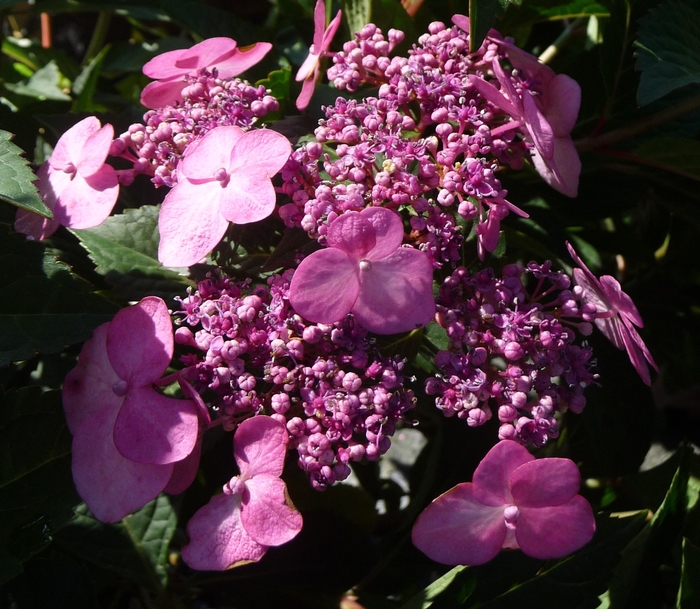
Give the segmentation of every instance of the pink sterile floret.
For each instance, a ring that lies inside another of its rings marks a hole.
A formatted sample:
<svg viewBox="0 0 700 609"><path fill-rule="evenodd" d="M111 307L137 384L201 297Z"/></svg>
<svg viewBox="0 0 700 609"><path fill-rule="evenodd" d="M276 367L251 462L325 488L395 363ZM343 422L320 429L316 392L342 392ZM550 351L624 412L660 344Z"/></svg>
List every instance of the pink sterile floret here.
<svg viewBox="0 0 700 609"><path fill-rule="evenodd" d="M239 564L260 560L269 547L283 544L295 537L302 528L302 516L287 500L286 485L279 477L283 470L288 438L284 424L266 416L256 416L241 423L234 435L234 456L240 472L223 487L223 493L215 496L190 519L187 528L190 541L182 550L182 558L191 568L203 570L223 570Z"/></svg>
<svg viewBox="0 0 700 609"><path fill-rule="evenodd" d="M297 109L302 110L308 106L314 90L320 67L320 58L328 51L331 42L341 23L342 12L339 11L324 32L325 20L325 5L324 0L317 0L314 12L314 35L309 54L298 71L295 81L303 81L302 90L296 102Z"/></svg>
<svg viewBox="0 0 700 609"><path fill-rule="evenodd" d="M581 88L570 76L555 73L535 57L511 44L500 39L493 40L503 47L520 80L531 84L540 91L534 95L525 85L517 89L511 76L505 73L497 58L493 59L492 67L501 89L475 75L468 75L469 81L486 99L511 116L515 121L500 130L520 128L528 135L533 145L532 158L536 169L548 184L563 194L573 197L577 196L581 162L570 135L577 119L581 98Z"/></svg>
<svg viewBox="0 0 700 609"><path fill-rule="evenodd" d="M228 79L238 75L259 62L273 46L269 43L258 43L245 47L238 47L235 40L223 37L206 39L190 48L171 51L156 56L144 65L143 72L146 76L157 80L147 85L142 91L141 102L146 107L155 109L183 101L182 90L186 85L184 77L188 75L195 75L199 70L216 68L218 77Z"/></svg>
<svg viewBox="0 0 700 609"><path fill-rule="evenodd" d="M582 299L596 308L596 314L594 322L604 335L620 350L626 350L633 365L645 383L650 386L651 380L647 362L658 372L658 368L644 342L634 326L643 327L643 322L637 309L630 297L622 291L619 282L609 275L603 275L598 280L576 253L572 246L567 241L567 247L570 254L580 268L573 268L574 283L582 290Z"/></svg>
<svg viewBox="0 0 700 609"><path fill-rule="evenodd" d="M566 458L548 458L536 460L522 445L505 439L490 450L476 469L472 482L459 484L436 499L420 514L413 528L412 539L415 546L435 561L446 564L478 565L493 559L502 548L521 549L524 553L539 559L549 559L563 557L589 542L595 532L595 521L590 504L579 494L580 476L577 466Z"/></svg>
<svg viewBox="0 0 700 609"><path fill-rule="evenodd" d="M303 260L295 272L291 282L289 300L295 311L310 321L327 324L338 322L349 313L353 314L361 326L378 334L392 334L412 330L428 323L434 315L435 305L432 290L432 265L426 253L409 247L401 247L403 239L403 224L399 215L385 208L373 207L359 212L349 211L334 220L328 228L326 248L315 252Z"/></svg>
<svg viewBox="0 0 700 609"><path fill-rule="evenodd" d="M115 522L149 502L165 489L176 493L189 486L197 470L192 466L190 455L198 452L200 406L192 399L183 400L166 397L154 389L153 383L161 377L170 363L173 352L172 324L165 303L158 297L147 297L135 305L119 311L112 321L97 328L92 338L85 343L76 367L66 377L63 390L63 401L68 427L73 435L72 462L73 476L78 492L96 518L105 522Z"/></svg>
<svg viewBox="0 0 700 609"><path fill-rule="evenodd" d="M212 130L189 146L178 168L178 182L164 199L159 218L160 243L158 260L166 266L181 267L195 264L214 248L222 238L230 222L241 224L259 221L270 215L275 207L276 195L271 179L283 166L291 153L291 145L283 135L268 129L255 129L245 132L237 126L222 126Z"/></svg>
<svg viewBox="0 0 700 609"><path fill-rule="evenodd" d="M119 189L117 174L113 168L105 163L114 135L113 128L109 123L102 127L97 117L88 117L70 128L58 141L51 156L37 172L37 186L44 202L53 212L54 218L50 220L24 210L18 210L14 229L35 240L41 240L51 235L60 225L78 229L90 228L101 224L110 214L117 200Z"/></svg>

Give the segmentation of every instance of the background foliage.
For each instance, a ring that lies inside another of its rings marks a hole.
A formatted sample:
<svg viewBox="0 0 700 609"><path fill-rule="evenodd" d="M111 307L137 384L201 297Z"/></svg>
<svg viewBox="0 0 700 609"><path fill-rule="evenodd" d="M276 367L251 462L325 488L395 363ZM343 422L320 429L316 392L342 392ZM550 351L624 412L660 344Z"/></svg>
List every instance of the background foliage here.
<svg viewBox="0 0 700 609"><path fill-rule="evenodd" d="M511 200L530 214L528 219L509 217L504 224L507 246L492 263L549 259L568 269L564 240L571 240L595 273L615 275L636 303L646 324L643 335L661 369L650 390L642 384L625 356L600 337L592 336L602 384L589 392L585 413L568 417L559 441L544 452L571 457L580 467L585 483L582 491L597 511L598 531L592 543L568 559L543 562L510 552L481 567L448 569L430 561L411 546L408 534L417 514L433 498L457 482L467 480L495 437L492 426L474 429L443 419L424 397L413 414L420 425L398 432L391 452L382 465L356 467L359 486L340 485L320 494L312 491L292 461L285 473L291 496L305 518L304 530L293 542L269 552L262 562L217 574L191 572L179 558L185 523L231 468L230 444L215 436L207 439L198 483L178 498L162 496L114 526L95 521L80 503L70 475L70 441L57 390L92 330L129 302L153 293L169 300L197 279L161 267L157 260L157 223L152 190L146 182L123 191L117 215L95 229L58 232L46 242L32 243L11 232L16 207L48 214L34 187L32 169L44 161L60 133L87 114L96 114L120 132L143 115L137 99L147 80L139 70L153 55L213 36L230 36L243 45L263 39L274 43L274 51L247 75L273 89L284 112L293 114L297 87L292 75L306 55L312 35L312 0L241 2L193 0L128 1L37 0L32 3L1 0L3 38L0 62L0 329L0 608L260 607L350 607L421 609L451 607L623 608L700 607L700 464L695 446L700 440L700 259L697 254L700 219L700 3L688 0L402 0L342 0L345 20L335 42L336 48L367 20L406 31L405 50L434 18L448 22L453 13L470 13L473 42L478 43L492 25L534 54L548 53L552 69L576 78L584 94L574 138L584 163L578 198L571 200L549 189L534 171L522 171L503 180ZM241 259L267 261L281 237L263 225L235 235ZM335 92L319 86L307 117L308 130ZM422 344L393 346L416 352L419 365L441 339L428 331ZM41 46L42 22L51 26L52 45Z"/></svg>

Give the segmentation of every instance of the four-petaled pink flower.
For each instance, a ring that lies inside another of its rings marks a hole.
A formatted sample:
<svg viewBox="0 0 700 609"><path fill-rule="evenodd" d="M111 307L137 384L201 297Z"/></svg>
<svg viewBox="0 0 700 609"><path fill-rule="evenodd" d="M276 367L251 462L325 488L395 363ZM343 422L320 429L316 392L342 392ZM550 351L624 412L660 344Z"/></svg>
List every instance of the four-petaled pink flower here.
<svg viewBox="0 0 700 609"><path fill-rule="evenodd" d="M643 327L643 321L636 307L630 297L622 291L619 282L611 276L604 275L597 279L576 253L572 246L567 242L567 247L570 254L580 268L573 268L574 282L583 290L582 299L596 307L596 316L594 322L604 335L620 350L626 350L633 365L645 383L650 386L651 382L647 361L658 372L658 368L644 342L634 326Z"/></svg>
<svg viewBox="0 0 700 609"><path fill-rule="evenodd" d="M518 128L525 132L534 146L532 159L536 169L548 184L563 194L572 197L577 196L581 162L570 135L577 119L581 100L581 89L577 82L567 75L555 73L532 55L501 39L493 39L499 46L504 47L513 66L519 72L519 76L540 88L541 93L536 95L524 87L517 90L512 80L504 71L496 57L493 61L492 68L500 86L500 90L479 76L468 75L469 82L489 101L512 117L514 121L492 130L492 135ZM468 21L461 23L468 18L456 15L452 21L460 27L468 27Z"/></svg>
<svg viewBox="0 0 700 609"><path fill-rule="evenodd" d="M241 563L261 560L269 546L279 546L294 538L302 528L302 515L288 503L285 482L278 477L282 474L288 439L287 432L283 424L267 416L256 416L241 423L234 435L234 454L240 473L225 485L223 494L216 495L190 519L187 528L190 541L182 550L182 558L191 568L203 570L223 570Z"/></svg>
<svg viewBox="0 0 700 609"><path fill-rule="evenodd" d="M313 322L329 324L339 321L349 313L353 314L360 325L376 334L392 334L411 330L427 324L434 315L435 307L432 289L433 266L425 253L410 247L401 247L404 235L403 224L399 215L385 208L371 207L360 212L349 211L335 219L328 228L327 247L313 253L303 260L295 272L290 285L290 301L296 312Z"/></svg>
<svg viewBox="0 0 700 609"><path fill-rule="evenodd" d="M53 212L54 218L50 220L24 210L18 210L14 229L35 240L42 240L54 233L60 225L78 229L90 228L101 224L110 214L117 200L119 189L117 174L113 167L105 164L114 135L113 128L109 123L102 127L97 117L88 117L75 125L63 134L50 157L37 172L37 186L44 202Z"/></svg>
<svg viewBox="0 0 700 609"><path fill-rule="evenodd" d="M231 78L240 74L260 61L273 46L269 43L260 42L246 47L238 47L235 40L223 37L217 37L204 40L188 49L169 51L156 56L144 65L143 72L146 76L157 80L147 85L142 91L141 102L146 107L155 109L182 101L182 90L185 86L184 77L188 75L195 75L199 70L216 68L219 78Z"/></svg>
<svg viewBox="0 0 700 609"><path fill-rule="evenodd" d="M333 38L341 23L342 11L339 11L324 32L325 20L325 5L324 0L317 0L314 11L314 33L313 42L309 50L309 54L301 66L296 76L296 81L303 81L301 92L296 101L296 105L299 110L303 110L308 106L314 90L320 68L320 59L327 51Z"/></svg>
<svg viewBox="0 0 700 609"><path fill-rule="evenodd" d="M96 518L104 522L115 522L149 502L162 491L181 492L191 483L197 468L199 429L199 416L207 422L206 410L193 399L175 399L159 393L153 386L170 364L173 353L173 336L171 320L165 303L158 297L147 297L135 305L119 311L111 322L101 325L84 345L76 367L66 377L63 390L63 401L68 427L73 435L72 458L73 476L78 492Z"/></svg>
<svg viewBox="0 0 700 609"><path fill-rule="evenodd" d="M160 242L159 247L159 261L166 266L181 267L195 264L214 248L222 238L230 222L241 224L259 221L270 215L275 207L276 195L270 179L281 169L291 153L291 146L286 137L272 130L256 129L245 132L237 126L222 126L209 131L205 136L190 145L178 167L178 183L165 197L159 217Z"/></svg>
<svg viewBox="0 0 700 609"><path fill-rule="evenodd" d="M504 440L490 450L475 471L472 483L459 484L436 499L420 514L413 528L412 539L415 546L435 561L446 564L478 565L493 559L502 548L520 549L526 554L539 559L549 559L563 557L580 548L591 540L595 530L595 520L590 504L577 493L580 483L580 472L571 460L560 458L535 459L523 446L514 441Z"/></svg>

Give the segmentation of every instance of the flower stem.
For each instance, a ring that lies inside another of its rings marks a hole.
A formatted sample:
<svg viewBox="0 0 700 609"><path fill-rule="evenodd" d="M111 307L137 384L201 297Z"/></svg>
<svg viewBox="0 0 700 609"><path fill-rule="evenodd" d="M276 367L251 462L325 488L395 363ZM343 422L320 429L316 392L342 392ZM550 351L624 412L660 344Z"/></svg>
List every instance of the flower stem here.
<svg viewBox="0 0 700 609"><path fill-rule="evenodd" d="M566 25L564 30L550 46L545 49L545 50L538 58L542 63L546 64L556 56L561 48L565 45L575 29L577 28L585 22L586 18L580 17Z"/></svg>

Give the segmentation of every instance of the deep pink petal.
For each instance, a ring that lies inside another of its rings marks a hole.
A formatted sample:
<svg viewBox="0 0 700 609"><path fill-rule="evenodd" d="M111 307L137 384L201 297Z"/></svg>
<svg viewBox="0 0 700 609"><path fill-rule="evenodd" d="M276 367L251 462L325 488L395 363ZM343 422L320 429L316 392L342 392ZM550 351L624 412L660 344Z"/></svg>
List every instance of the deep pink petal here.
<svg viewBox="0 0 700 609"><path fill-rule="evenodd" d="M187 526L189 542L182 550L182 556L187 565L196 570L224 570L237 565L261 560L268 547L256 542L247 534L241 523L240 516L241 496L220 494L213 497L208 504L198 510L190 520Z"/></svg>
<svg viewBox="0 0 700 609"><path fill-rule="evenodd" d="M560 74L553 77L543 94L542 101L546 109L545 113L550 124L555 137L564 137L569 135L574 127L577 120L581 102L581 89L579 84L569 76Z"/></svg>
<svg viewBox="0 0 700 609"><path fill-rule="evenodd" d="M72 448L72 472L77 491L95 517L102 522L116 522L132 512L140 508L153 499L162 491L171 476L173 465L140 464L124 458L116 448L112 439L116 412L112 409L104 408L89 415L75 431Z"/></svg>
<svg viewBox="0 0 700 609"><path fill-rule="evenodd" d="M192 72L204 68L217 67L218 63L225 60L234 53L237 47L236 41L232 39L224 37L213 37L205 40L183 51L177 58L175 62L175 67L185 73Z"/></svg>
<svg viewBox="0 0 700 609"><path fill-rule="evenodd" d="M91 134L85 142L80 150L75 153L77 160L76 165L79 173L84 177L90 176L102 169L108 155L114 136L114 130L111 124L105 124L102 128Z"/></svg>
<svg viewBox="0 0 700 609"><path fill-rule="evenodd" d="M162 299L154 296L148 296L135 305L119 310L108 329L106 345L110 363L119 377L128 383L128 389L149 385L159 378L169 365L173 354L173 337L172 324L167 307Z"/></svg>
<svg viewBox="0 0 700 609"><path fill-rule="evenodd" d="M174 495L179 494L187 490L195 479L198 471L201 455L202 444L201 439L201 432L191 453L182 460L173 463L173 470L171 476L163 490L165 492Z"/></svg>
<svg viewBox="0 0 700 609"><path fill-rule="evenodd" d="M623 324L620 329L624 347L625 348L632 363L642 379L647 385L651 386L651 380L648 368L644 360L645 360L657 371L659 370L641 337L631 323L623 318Z"/></svg>
<svg viewBox="0 0 700 609"><path fill-rule="evenodd" d="M198 435L198 420L195 403L191 400L183 400L164 396L150 386L129 388L115 423L114 432L114 443L121 454L128 459L141 463L165 464L180 461L188 456L194 449Z"/></svg>
<svg viewBox="0 0 700 609"><path fill-rule="evenodd" d="M339 10L329 24L324 33L321 45L322 52L327 52L334 37L341 24L342 16L342 12L343 11Z"/></svg>
<svg viewBox="0 0 700 609"><path fill-rule="evenodd" d="M563 557L579 549L591 540L595 531L595 520L591 506L582 496L576 495L567 503L554 507L532 508L521 508L519 519L516 526L516 539L522 551L530 556L540 559L549 559Z"/></svg>
<svg viewBox="0 0 700 609"><path fill-rule="evenodd" d="M516 468L510 476L510 486L513 499L517 507L544 507L561 505L567 502L578 492L580 485L580 473L575 463L569 459L559 458L544 458L530 461Z"/></svg>
<svg viewBox="0 0 700 609"><path fill-rule="evenodd" d="M62 391L63 406L68 427L73 435L77 429L88 416L95 412L102 410L109 410L114 412L114 418L123 401L123 397L117 396L113 390L113 385L120 380L109 361L107 354L106 342L109 323L105 323L98 327L94 332L91 338L84 343L76 366L66 375Z"/></svg>
<svg viewBox="0 0 700 609"><path fill-rule="evenodd" d="M226 59L222 61L217 62L216 67L218 71L219 78L231 78L240 74L249 68L259 63L272 48L272 44L264 42L259 42L254 44L243 47L238 47L235 52Z"/></svg>
<svg viewBox="0 0 700 609"><path fill-rule="evenodd" d="M392 255L377 261L372 261L370 270L360 272L360 291L352 311L359 323L367 329L378 334L392 334L409 331L426 325L435 314L435 304L432 289L433 267L426 254L413 248L398 248Z"/></svg>
<svg viewBox="0 0 700 609"><path fill-rule="evenodd" d="M524 117L528 131L534 143L538 153L544 160L551 160L554 154L554 138L550 124L539 109L531 93L527 90L523 90L523 103Z"/></svg>
<svg viewBox="0 0 700 609"><path fill-rule="evenodd" d="M485 456L476 469L473 476L474 492L479 501L486 505L493 506L501 506L512 503L512 496L510 492L510 479L513 472L522 465L535 459L522 445L510 440L504 440L495 445Z"/></svg>
<svg viewBox="0 0 700 609"><path fill-rule="evenodd" d="M458 14L454 14L451 19L452 23L459 27L461 29L467 34L470 32L469 28L470 26L469 17L464 15Z"/></svg>
<svg viewBox="0 0 700 609"><path fill-rule="evenodd" d="M360 288L359 267L345 252L335 248L328 248L315 252L303 260L292 277L289 296L290 303L297 313L308 320L318 323L334 323L344 318L351 310L357 299Z"/></svg>
<svg viewBox="0 0 700 609"><path fill-rule="evenodd" d="M327 237L327 244L329 248L335 248L343 251L354 260L358 261L365 257L376 246L376 231L372 222L360 213L355 211L348 211L334 220L329 227Z"/></svg>
<svg viewBox="0 0 700 609"><path fill-rule="evenodd" d="M236 126L224 126L213 129L201 138L192 143L188 148L178 168L179 173L192 180L213 180L216 171L223 168L228 171L231 164L231 156L234 148L244 135L243 130Z"/></svg>
<svg viewBox="0 0 700 609"><path fill-rule="evenodd" d="M186 83L180 74L170 79L161 80L149 83L142 89L140 100L142 105L148 108L155 109L170 105L182 100L182 90L186 87Z"/></svg>
<svg viewBox="0 0 700 609"><path fill-rule="evenodd" d="M610 302L620 315L638 327L643 327L643 321L633 301L622 289L618 281L611 276L605 275L600 277L599 281L603 291Z"/></svg>
<svg viewBox="0 0 700 609"><path fill-rule="evenodd" d="M366 257L370 260L378 260L386 257L393 253L403 243L404 233L403 222L398 214L388 209L381 207L369 207L360 212L361 217L369 221L374 228L376 243L368 252Z"/></svg>
<svg viewBox="0 0 700 609"><path fill-rule="evenodd" d="M301 91L296 101L296 106L298 110L304 110L309 104L315 88L317 71L314 71L313 74L310 73L297 80L304 80ZM313 69L316 70L318 66L316 64ZM301 75L301 69L299 73Z"/></svg>
<svg viewBox="0 0 700 609"><path fill-rule="evenodd" d="M540 175L551 187L565 195L571 197L577 197L581 165L580 157L570 137L554 138L554 153L552 158L548 160L541 157L535 148L531 152L533 164Z"/></svg>
<svg viewBox="0 0 700 609"><path fill-rule="evenodd" d="M237 428L234 437L234 456L240 471L240 475L244 478L261 474L267 474L273 476L280 476L282 472L287 448L288 437L285 427L279 422L267 416L255 416L244 421Z"/></svg>
<svg viewBox="0 0 700 609"><path fill-rule="evenodd" d="M216 247L228 228L229 223L220 212L221 187L218 182L199 184L193 184L185 179L177 184L165 197L159 216L159 225L160 239L158 257L162 265L170 267L186 267L197 263Z"/></svg>
<svg viewBox="0 0 700 609"><path fill-rule="evenodd" d="M55 219L62 225L70 228L81 229L90 228L102 224L111 213L119 195L119 184L116 172L110 165L103 165L97 172L85 178L79 173L69 182L59 195L54 208Z"/></svg>
<svg viewBox="0 0 700 609"><path fill-rule="evenodd" d="M177 61L181 56L187 52L187 49L176 49L158 55L147 62L142 69L143 73L150 78L157 79L165 79L183 75L183 69L177 66Z"/></svg>
<svg viewBox="0 0 700 609"><path fill-rule="evenodd" d="M88 141L92 135L98 131L101 127L100 121L95 116L90 116L78 122L64 133L58 141L48 161L52 168L62 171L69 161L74 165L79 166L83 147Z"/></svg>
<svg viewBox="0 0 700 609"><path fill-rule="evenodd" d="M474 495L471 483L464 483L456 486L433 501L419 516L412 530L412 543L434 561L451 565L477 565L487 562L496 556L503 545L506 535L506 527L502 507L491 507L481 504Z"/></svg>
<svg viewBox="0 0 700 609"><path fill-rule="evenodd" d="M539 82L546 90L555 75L551 68L539 61L537 57L504 40L498 40L499 46L505 49L509 59L514 68L518 70L528 78L532 78Z"/></svg>
<svg viewBox="0 0 700 609"><path fill-rule="evenodd" d="M494 59L492 63L492 68L500 85L502 94L512 103L516 110L516 114L512 116L517 119L523 118L524 112L523 105L523 101L516 89L510 76L505 73L498 60ZM503 108L506 112L508 111L504 108Z"/></svg>
<svg viewBox="0 0 700 609"><path fill-rule="evenodd" d="M325 0L317 0L314 10L314 32L313 41L314 51L319 54L322 52L323 37L325 25L325 18L326 14L325 7Z"/></svg>
<svg viewBox="0 0 700 609"><path fill-rule="evenodd" d="M468 75L468 80L479 92L483 97L497 107L516 119L521 119L520 113L513 103L507 99L499 89L492 84L474 75Z"/></svg>
<svg viewBox="0 0 700 609"><path fill-rule="evenodd" d="M270 546L277 546L283 544L292 539L301 531L303 520L301 514L292 506L288 504L286 496L286 484L277 476L266 474L259 474L246 481L248 492L244 497L241 512L241 521L246 531L254 540L263 545Z"/></svg>

